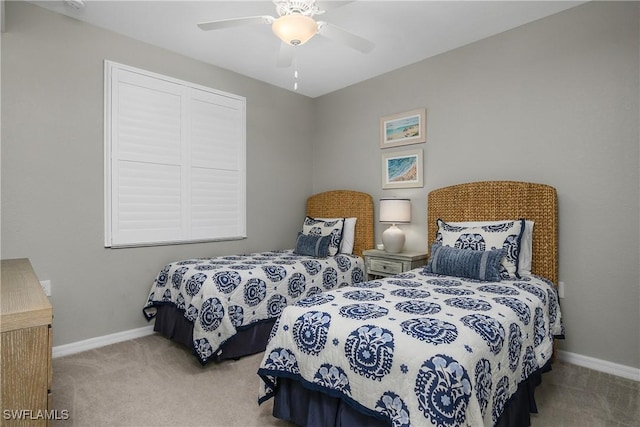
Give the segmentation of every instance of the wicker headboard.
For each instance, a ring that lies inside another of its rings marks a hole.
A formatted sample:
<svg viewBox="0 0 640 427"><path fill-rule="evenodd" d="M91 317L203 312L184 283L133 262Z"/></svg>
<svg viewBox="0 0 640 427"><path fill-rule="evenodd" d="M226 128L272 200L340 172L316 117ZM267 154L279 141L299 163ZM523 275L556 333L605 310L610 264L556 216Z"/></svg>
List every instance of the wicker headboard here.
<svg viewBox="0 0 640 427"><path fill-rule="evenodd" d="M542 184L508 181L483 181L456 185L430 191L427 199L428 207L427 221L428 227L428 240L429 248L436 238L437 230L436 220L440 218L445 221L483 221L524 218L534 221L532 251L532 273L547 278L557 285L558 281L558 221L557 194L555 188Z"/></svg>
<svg viewBox="0 0 640 427"><path fill-rule="evenodd" d="M346 217L356 217L355 237L353 253L361 257L363 251L374 247L374 237L373 224L374 220L373 209L373 201L371 196L365 193L347 190L334 190L316 194L309 197L307 201L306 211L308 216L313 217L323 217L327 218Z"/></svg>

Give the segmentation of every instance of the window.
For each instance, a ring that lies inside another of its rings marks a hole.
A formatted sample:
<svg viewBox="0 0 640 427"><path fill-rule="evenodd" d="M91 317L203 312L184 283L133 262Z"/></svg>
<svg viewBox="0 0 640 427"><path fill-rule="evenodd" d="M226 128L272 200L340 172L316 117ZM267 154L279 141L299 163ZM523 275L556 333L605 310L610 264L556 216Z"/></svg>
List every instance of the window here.
<svg viewBox="0 0 640 427"><path fill-rule="evenodd" d="M240 239L246 237L246 103L244 98L105 60L105 247L116 247Z"/></svg>

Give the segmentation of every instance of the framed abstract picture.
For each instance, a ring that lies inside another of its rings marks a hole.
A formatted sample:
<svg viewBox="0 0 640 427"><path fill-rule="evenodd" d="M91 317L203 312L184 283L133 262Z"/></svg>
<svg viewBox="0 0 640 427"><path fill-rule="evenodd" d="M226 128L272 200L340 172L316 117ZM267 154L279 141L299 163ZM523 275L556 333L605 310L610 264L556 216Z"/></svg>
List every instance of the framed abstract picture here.
<svg viewBox="0 0 640 427"><path fill-rule="evenodd" d="M397 152L384 152L382 155L382 189L423 187L423 152L421 148L417 150L409 150Z"/></svg>
<svg viewBox="0 0 640 427"><path fill-rule="evenodd" d="M426 141L426 109L422 108L380 118L380 147L385 148L404 145L422 143Z"/></svg>

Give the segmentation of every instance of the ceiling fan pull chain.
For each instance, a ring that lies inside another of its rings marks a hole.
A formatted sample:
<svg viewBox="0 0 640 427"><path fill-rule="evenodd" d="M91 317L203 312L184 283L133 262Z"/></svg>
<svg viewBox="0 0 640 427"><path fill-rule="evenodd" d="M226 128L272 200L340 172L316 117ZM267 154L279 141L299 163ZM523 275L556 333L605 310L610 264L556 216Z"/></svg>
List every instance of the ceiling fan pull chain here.
<svg viewBox="0 0 640 427"><path fill-rule="evenodd" d="M294 91L297 91L298 85L298 76L297 59L295 55L295 49L294 51L293 67L294 69Z"/></svg>

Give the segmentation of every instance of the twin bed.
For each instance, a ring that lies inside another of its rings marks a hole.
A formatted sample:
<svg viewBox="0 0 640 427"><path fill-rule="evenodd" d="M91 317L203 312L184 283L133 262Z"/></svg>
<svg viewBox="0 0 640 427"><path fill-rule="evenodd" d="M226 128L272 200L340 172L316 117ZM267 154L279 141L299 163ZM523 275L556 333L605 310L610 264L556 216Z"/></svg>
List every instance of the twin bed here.
<svg viewBox="0 0 640 427"><path fill-rule="evenodd" d="M304 257L288 251L181 261L167 265L155 281L143 311L149 319L156 317L155 331L192 348L203 364L210 360L222 360L265 351L258 373L260 380L259 404L274 398L273 416L306 426L399 426L422 425L448 426L469 425L529 426L531 412L536 412L533 391L550 365L554 350L554 340L564 334L555 284L558 279L557 195L553 186L507 181L490 181L457 185L432 191L428 196L428 238L430 253L429 265L399 275L365 282L361 252L373 246L373 205L370 195L348 191L325 192L307 199L308 218L357 218L353 252L324 258Z"/></svg>
<svg viewBox="0 0 640 427"><path fill-rule="evenodd" d="M529 412L536 412L533 391L544 371L549 369L555 339L563 334L556 289L558 273L557 254L557 199L555 189L545 185L505 181L463 184L432 191L428 197L428 234L431 256L428 266L392 277L361 283L307 297L284 309L274 327L258 373L262 379L259 402L274 398L274 416L306 426L434 425L439 426L480 425L529 426ZM498 234L503 245L490 243Z"/></svg>
<svg viewBox="0 0 640 427"><path fill-rule="evenodd" d="M361 256L363 250L373 247L373 202L369 194L347 190L336 190L317 194L307 199L305 220L303 227L311 235L324 224L343 231L336 243L333 235L315 238L314 242L336 245L335 254L324 257L301 255L292 250L272 251L240 255L182 260L168 264L157 274L142 312L148 320L155 319L154 330L166 337L191 348L201 363L237 358L264 350L273 324L283 308L305 297L362 281L364 277L364 264ZM350 221L325 221L318 223L317 218L331 219L356 218L355 225ZM292 242L301 240L305 236L292 236ZM352 226L347 234L348 223ZM343 246L348 240L349 248Z"/></svg>

